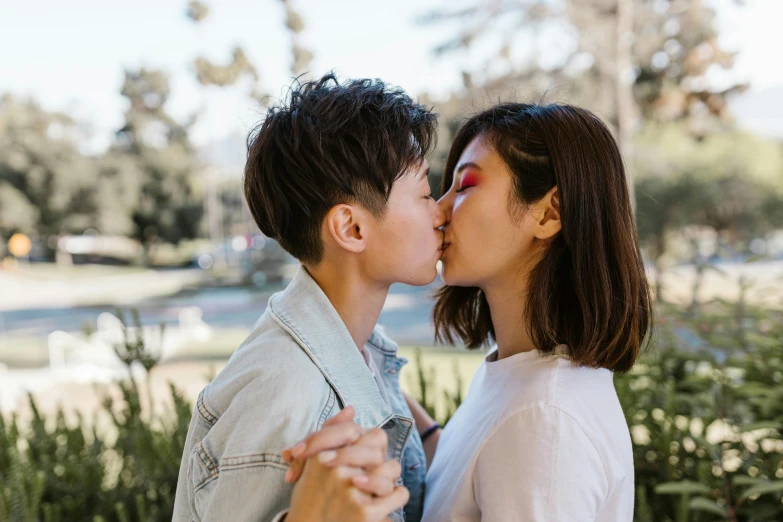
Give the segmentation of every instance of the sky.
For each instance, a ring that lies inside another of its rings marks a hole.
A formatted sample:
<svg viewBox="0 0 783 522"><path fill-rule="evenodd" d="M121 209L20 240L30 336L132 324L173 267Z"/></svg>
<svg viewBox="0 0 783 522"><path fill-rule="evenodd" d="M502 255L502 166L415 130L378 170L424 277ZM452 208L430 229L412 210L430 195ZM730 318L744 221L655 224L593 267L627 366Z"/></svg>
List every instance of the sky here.
<svg viewBox="0 0 783 522"><path fill-rule="evenodd" d="M121 126L126 103L119 94L124 68L161 68L169 72L172 92L168 108L179 119L198 112L199 119L192 133L197 146L215 142L227 137L244 135L261 117L245 94L247 85L227 89L203 88L196 82L191 61L201 54L219 63L228 62L234 45L241 45L259 70L263 89L278 96L291 81L289 39L283 28L284 13L279 0L212 0L210 16L198 26L185 17L186 0L136 0L127 3L108 0L71 0L67 2L50 0L0 1L0 91L35 98L45 109L66 111L90 126L89 150L98 151L107 146L114 130ZM344 77L379 77L418 95L426 91L438 97L461 85L460 69L466 58L458 56L436 59L430 51L454 31L453 26L434 27L417 24L415 19L430 10L452 4L455 0L396 0L392 3L373 0L292 0L305 21L304 44L316 54L310 69L317 74L333 69ZM783 46L779 22L783 17L783 0L745 0L745 7L737 7L733 0L711 0L718 10L717 22L723 47L740 52L731 79L751 82L752 89L735 102L735 112L741 126L783 138L783 86L783 73L779 53Z"/></svg>

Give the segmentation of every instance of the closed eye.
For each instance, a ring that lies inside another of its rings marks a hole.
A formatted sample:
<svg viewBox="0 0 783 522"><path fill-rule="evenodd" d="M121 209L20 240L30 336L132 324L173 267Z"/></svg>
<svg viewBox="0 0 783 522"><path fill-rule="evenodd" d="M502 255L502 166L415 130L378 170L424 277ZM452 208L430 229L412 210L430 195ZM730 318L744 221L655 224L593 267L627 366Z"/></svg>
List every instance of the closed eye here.
<svg viewBox="0 0 783 522"><path fill-rule="evenodd" d="M477 183L478 179L476 175L472 173L466 173L460 181L460 187L456 191L456 193L460 193L468 188L475 186Z"/></svg>

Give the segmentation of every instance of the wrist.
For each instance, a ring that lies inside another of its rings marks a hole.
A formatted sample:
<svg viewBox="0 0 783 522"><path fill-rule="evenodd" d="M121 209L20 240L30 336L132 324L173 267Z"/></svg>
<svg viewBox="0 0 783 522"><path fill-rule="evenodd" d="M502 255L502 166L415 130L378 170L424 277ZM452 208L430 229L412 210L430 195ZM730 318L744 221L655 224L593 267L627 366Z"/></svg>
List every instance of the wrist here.
<svg viewBox="0 0 783 522"><path fill-rule="evenodd" d="M437 431L442 429L442 426L438 423L433 421L433 422L420 432L420 436L423 443L431 436Z"/></svg>

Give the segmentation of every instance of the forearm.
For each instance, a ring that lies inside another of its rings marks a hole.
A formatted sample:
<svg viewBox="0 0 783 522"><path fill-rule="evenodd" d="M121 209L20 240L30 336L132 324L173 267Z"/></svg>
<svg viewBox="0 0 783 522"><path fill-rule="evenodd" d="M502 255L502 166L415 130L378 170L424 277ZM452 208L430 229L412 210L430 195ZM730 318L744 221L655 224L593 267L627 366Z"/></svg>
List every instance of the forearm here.
<svg viewBox="0 0 783 522"><path fill-rule="evenodd" d="M429 414L416 400L405 394L406 400L413 416L417 431L421 434L436 422ZM423 443L423 447L426 457L428 468L434 457L436 451L439 438L442 430L438 429L427 437Z"/></svg>

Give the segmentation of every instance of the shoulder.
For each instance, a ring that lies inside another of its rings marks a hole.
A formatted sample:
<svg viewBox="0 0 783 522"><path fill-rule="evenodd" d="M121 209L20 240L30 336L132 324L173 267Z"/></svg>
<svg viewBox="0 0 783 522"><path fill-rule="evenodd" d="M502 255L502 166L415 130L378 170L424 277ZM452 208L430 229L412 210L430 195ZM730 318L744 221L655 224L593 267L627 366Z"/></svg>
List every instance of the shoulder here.
<svg viewBox="0 0 783 522"><path fill-rule="evenodd" d="M500 437L513 437L518 441L545 442L549 444L558 443L563 443L575 445L594 446L593 442L584 429L578 418L554 403L540 402L533 404L527 404L503 416L496 425L487 441ZM563 438L566 434L569 438Z"/></svg>
<svg viewBox="0 0 783 522"><path fill-rule="evenodd" d="M494 459L501 457L529 464L536 462L557 468L559 462L568 463L568 466L578 466L607 482L607 473L595 442L586 432L578 420L568 412L553 404L540 403L525 406L507 416L499 422L485 441L479 455L479 459Z"/></svg>
<svg viewBox="0 0 783 522"><path fill-rule="evenodd" d="M202 400L204 405L226 430L237 431L248 425L257 432L274 431L279 425L289 425L299 430L315 429L322 415L328 416L331 412L323 410L337 407L331 389L323 375L303 349L280 328L265 327L263 320L233 355L226 366L202 392Z"/></svg>
<svg viewBox="0 0 783 522"><path fill-rule="evenodd" d="M526 407L505 418L487 438L478 455L473 474L473 482L482 511L493 512L502 498L511 496L514 510L529 518L538 520L545 516L552 520L585 519L585 514L592 520L609 494L611 488L602 460L593 443L575 418L552 404L539 404Z"/></svg>

